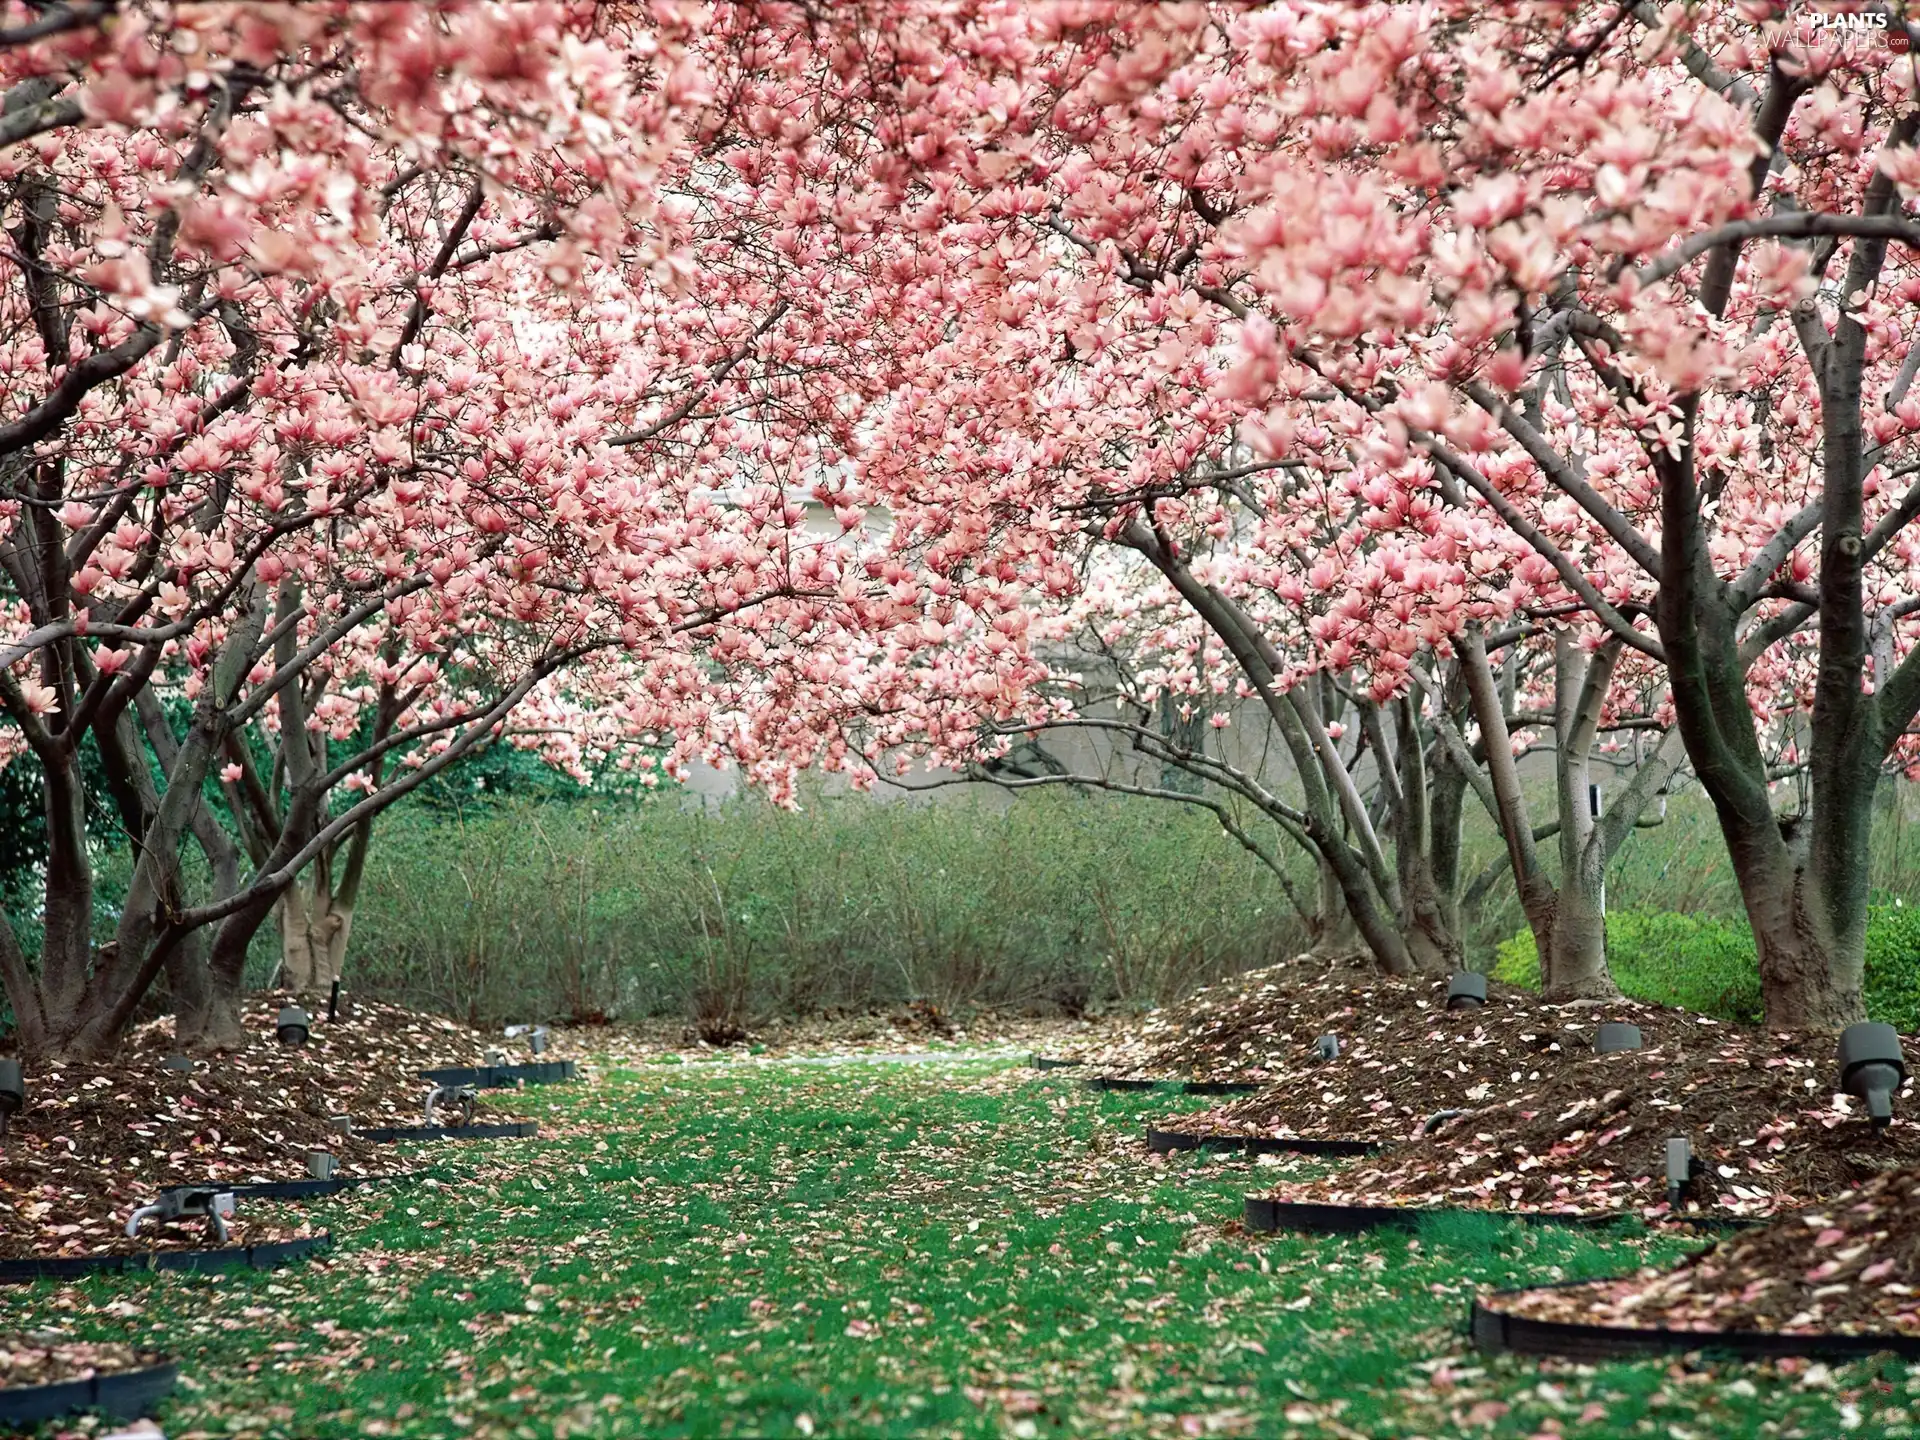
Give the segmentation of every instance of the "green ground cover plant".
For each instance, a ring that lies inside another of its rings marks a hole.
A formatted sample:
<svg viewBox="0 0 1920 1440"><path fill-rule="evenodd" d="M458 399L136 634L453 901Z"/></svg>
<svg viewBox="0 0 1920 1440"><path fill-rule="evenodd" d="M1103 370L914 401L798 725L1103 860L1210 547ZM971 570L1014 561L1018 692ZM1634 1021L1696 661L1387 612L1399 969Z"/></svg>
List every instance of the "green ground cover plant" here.
<svg viewBox="0 0 1920 1440"><path fill-rule="evenodd" d="M1741 920L1665 912L1613 911L1606 917L1608 964L1621 991L1631 997L1745 1023L1757 1023L1761 1017L1761 994L1752 934ZM1920 911L1897 902L1870 907L1867 931L1865 997L1869 1015L1909 1034L1920 1028ZM1532 933L1522 930L1499 945L1493 972L1497 978L1529 988L1539 987L1539 961Z"/></svg>
<svg viewBox="0 0 1920 1440"><path fill-rule="evenodd" d="M1477 1219L1432 1226L1419 1236L1247 1238L1234 1223L1242 1193L1277 1173L1241 1158L1189 1156L1149 1163L1137 1137L1167 1098L1088 1093L1073 1079L963 1052L916 1064L731 1061L615 1070L593 1085L529 1091L520 1100L544 1125L537 1143L443 1147L414 1154L438 1179L315 1207L339 1238L331 1259L256 1276L115 1278L8 1293L9 1324L156 1346L179 1355L187 1380L158 1418L169 1437L441 1437L1230 1435L1287 1436L1906 1436L1919 1394L1897 1365L1717 1367L1659 1361L1581 1369L1477 1357L1462 1334L1466 1305L1476 1288L1595 1276L1678 1256L1689 1242L1625 1232L1581 1233Z"/></svg>

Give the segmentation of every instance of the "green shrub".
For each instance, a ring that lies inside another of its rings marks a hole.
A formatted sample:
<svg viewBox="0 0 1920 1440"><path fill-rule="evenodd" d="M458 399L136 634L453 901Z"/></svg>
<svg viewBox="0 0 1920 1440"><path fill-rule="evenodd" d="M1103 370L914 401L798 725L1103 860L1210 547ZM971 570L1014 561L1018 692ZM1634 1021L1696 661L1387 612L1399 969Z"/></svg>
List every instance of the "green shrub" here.
<svg viewBox="0 0 1920 1440"><path fill-rule="evenodd" d="M1608 963L1617 984L1630 997L1742 1022L1757 1022L1762 1016L1761 991L1751 931L1744 922L1673 913L1620 911L1607 915ZM1866 1004L1869 1015L1908 1033L1920 1028L1920 911L1897 903L1870 907L1866 941ZM1498 946L1493 974L1505 982L1536 989L1541 977L1532 932L1523 929Z"/></svg>
<svg viewBox="0 0 1920 1440"><path fill-rule="evenodd" d="M439 815L416 808L384 820L376 832L347 963L348 983L359 990L487 1020L590 1015L687 1015L718 1034L754 1018L926 1000L950 1011L982 1003L1066 1009L1163 1003L1202 983L1297 952L1304 939L1279 884L1203 813L1162 803L1051 791L1008 804L989 794L931 803L879 802L860 796L811 797L798 815L747 797L711 807L676 803L509 803Z"/></svg>
<svg viewBox="0 0 1920 1440"><path fill-rule="evenodd" d="M1702 916L1655 912L1613 911L1606 916L1608 962L1616 982L1631 997L1735 1020L1752 1021L1760 1018L1760 994L1751 935L1745 926ZM1531 932L1523 929L1498 947L1494 975L1502 981L1536 989L1540 980L1537 953Z"/></svg>
<svg viewBox="0 0 1920 1440"><path fill-rule="evenodd" d="M1920 911L1898 902L1870 908L1865 950L1865 982L1867 1010L1872 1018L1892 1024L1903 1033L1920 1032Z"/></svg>

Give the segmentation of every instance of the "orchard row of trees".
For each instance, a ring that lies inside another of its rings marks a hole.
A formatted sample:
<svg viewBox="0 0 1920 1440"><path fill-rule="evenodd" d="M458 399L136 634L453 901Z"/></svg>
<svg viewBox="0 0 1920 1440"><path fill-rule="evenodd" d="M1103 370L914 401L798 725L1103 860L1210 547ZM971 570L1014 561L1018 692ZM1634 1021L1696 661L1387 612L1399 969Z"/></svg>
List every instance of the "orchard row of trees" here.
<svg viewBox="0 0 1920 1440"><path fill-rule="evenodd" d="M872 780L920 761L964 769L1056 725L1109 731L1197 783L1130 786L1209 807L1256 854L1305 847L1335 915L1392 971L1457 962L1460 815L1480 804L1497 822L1553 994L1607 992L1600 900L1608 858L1683 769L1713 802L1755 934L1770 1021L1817 1027L1860 1016L1870 802L1883 775L1915 758L1920 291L1920 93L1886 28L1816 26L1765 3L1162 3L1092 0L258 5L12 0L0 8L0 711L0 742L37 774L47 823L40 892L0 927L0 978L27 1049L105 1050L164 972L189 1041L231 1041L247 945L278 914L293 979L322 985L337 966L376 814L488 745L522 744L571 769L735 763L780 798L809 764ZM97 934L88 794L104 793L133 869L112 938ZM1211 737L1257 711L1288 754L1285 786L1234 760ZM1631 745L1639 766L1599 818L1585 802L1594 754ZM1515 754L1550 738L1556 813L1531 814Z"/></svg>

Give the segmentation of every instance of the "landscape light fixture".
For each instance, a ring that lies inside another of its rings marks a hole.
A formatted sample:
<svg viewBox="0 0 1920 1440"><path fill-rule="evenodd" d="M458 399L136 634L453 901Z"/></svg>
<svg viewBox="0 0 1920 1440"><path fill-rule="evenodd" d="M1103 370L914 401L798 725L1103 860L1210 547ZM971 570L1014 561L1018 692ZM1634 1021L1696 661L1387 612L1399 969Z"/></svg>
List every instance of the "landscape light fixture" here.
<svg viewBox="0 0 1920 1440"><path fill-rule="evenodd" d="M1605 1054L1639 1050L1643 1048L1643 1038L1640 1029L1635 1025L1618 1022L1607 1022L1599 1027L1594 1044L1595 1053Z"/></svg>
<svg viewBox="0 0 1920 1440"><path fill-rule="evenodd" d="M1704 1164L1693 1155L1688 1137L1669 1137L1665 1142L1667 1201L1670 1209L1678 1211L1694 1178L1704 1170Z"/></svg>
<svg viewBox="0 0 1920 1440"><path fill-rule="evenodd" d="M337 1158L329 1150L322 1148L311 1148L306 1153L306 1165L309 1176L317 1180L325 1180L333 1178L337 1165Z"/></svg>
<svg viewBox="0 0 1920 1440"><path fill-rule="evenodd" d="M472 1124L476 1101L475 1088L471 1085L435 1085L428 1094L425 1105L424 1124L433 1125L436 1105L443 1103L459 1111L458 1125L464 1126Z"/></svg>
<svg viewBox="0 0 1920 1440"><path fill-rule="evenodd" d="M289 1004L280 1011L276 1023L276 1034L281 1045L292 1047L300 1047L306 1044L310 1036L311 1017L301 1006Z"/></svg>
<svg viewBox="0 0 1920 1440"><path fill-rule="evenodd" d="M1446 1002L1447 1010L1474 1009L1484 1007L1487 1001L1487 980L1484 974L1465 971L1453 973L1449 984Z"/></svg>
<svg viewBox="0 0 1920 1440"><path fill-rule="evenodd" d="M162 1062L164 1071L179 1073L191 1073L195 1067L191 1057L183 1054L173 1054L165 1057Z"/></svg>
<svg viewBox="0 0 1920 1440"><path fill-rule="evenodd" d="M489 1067L505 1067L508 1063L507 1053L497 1047L489 1046L485 1053L485 1064Z"/></svg>
<svg viewBox="0 0 1920 1440"><path fill-rule="evenodd" d="M327 1017L330 1023L337 1021L346 1011L346 1007L343 1001L344 992L340 981L336 978L331 984L329 995L328 1012Z"/></svg>
<svg viewBox="0 0 1920 1440"><path fill-rule="evenodd" d="M1337 1035L1329 1033L1318 1037L1314 1043L1314 1053L1320 1061L1329 1061L1337 1058L1340 1052L1340 1044Z"/></svg>
<svg viewBox="0 0 1920 1440"><path fill-rule="evenodd" d="M1872 1126L1882 1129L1892 1123L1892 1098L1907 1077L1899 1036L1892 1025L1878 1022L1861 1022L1848 1027L1840 1036L1838 1058L1842 1089L1864 1100Z"/></svg>
<svg viewBox="0 0 1920 1440"><path fill-rule="evenodd" d="M22 1067L18 1060L0 1058L0 1141L4 1141L7 1134L10 1117L25 1108L26 1096Z"/></svg>
<svg viewBox="0 0 1920 1440"><path fill-rule="evenodd" d="M350 1115L342 1113L329 1116L329 1123L334 1130L344 1136L352 1136L352 1120Z"/></svg>
<svg viewBox="0 0 1920 1440"><path fill-rule="evenodd" d="M528 1039L530 1052L536 1056L544 1053L547 1049L548 1031L545 1026L536 1026L529 1032Z"/></svg>
<svg viewBox="0 0 1920 1440"><path fill-rule="evenodd" d="M151 1218L163 1223L196 1215L204 1215L208 1222L208 1233L220 1244L226 1244L230 1236L225 1222L235 1214L234 1196L231 1192L199 1187L185 1187L163 1193L158 1201L136 1208L131 1214L125 1229L127 1238L136 1237L141 1221Z"/></svg>

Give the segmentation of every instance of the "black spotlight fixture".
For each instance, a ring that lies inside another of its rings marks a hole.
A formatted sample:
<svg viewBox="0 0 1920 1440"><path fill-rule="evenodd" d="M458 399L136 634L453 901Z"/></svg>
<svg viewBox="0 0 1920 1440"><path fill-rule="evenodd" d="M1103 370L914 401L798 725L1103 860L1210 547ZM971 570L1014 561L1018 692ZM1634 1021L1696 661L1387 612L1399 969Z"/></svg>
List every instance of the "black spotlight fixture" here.
<svg viewBox="0 0 1920 1440"><path fill-rule="evenodd" d="M1483 1007L1487 1001L1487 980L1484 974L1465 971L1453 973L1449 983L1446 1004L1448 1011Z"/></svg>
<svg viewBox="0 0 1920 1440"><path fill-rule="evenodd" d="M282 1045L290 1047L304 1046L310 1037L311 1016L301 1006L289 1004L280 1011L276 1023L276 1035Z"/></svg>
<svg viewBox="0 0 1920 1440"><path fill-rule="evenodd" d="M6 1138L10 1117L25 1109L26 1092L21 1064L18 1060L0 1058L0 1142Z"/></svg>
<svg viewBox="0 0 1920 1440"><path fill-rule="evenodd" d="M1607 1022L1599 1027L1594 1044L1595 1053L1604 1054L1638 1050L1644 1047L1641 1030L1635 1025L1619 1022Z"/></svg>
<svg viewBox="0 0 1920 1440"><path fill-rule="evenodd" d="M1314 1043L1314 1052L1318 1060L1327 1061L1337 1058L1340 1052L1339 1038L1331 1032L1318 1037Z"/></svg>
<svg viewBox="0 0 1920 1440"><path fill-rule="evenodd" d="M1870 1122L1877 1128L1884 1128L1892 1122L1892 1098L1907 1077L1903 1054L1897 1033L1891 1024L1863 1021L1848 1027L1840 1036L1838 1058L1842 1087L1846 1092L1866 1101Z"/></svg>

